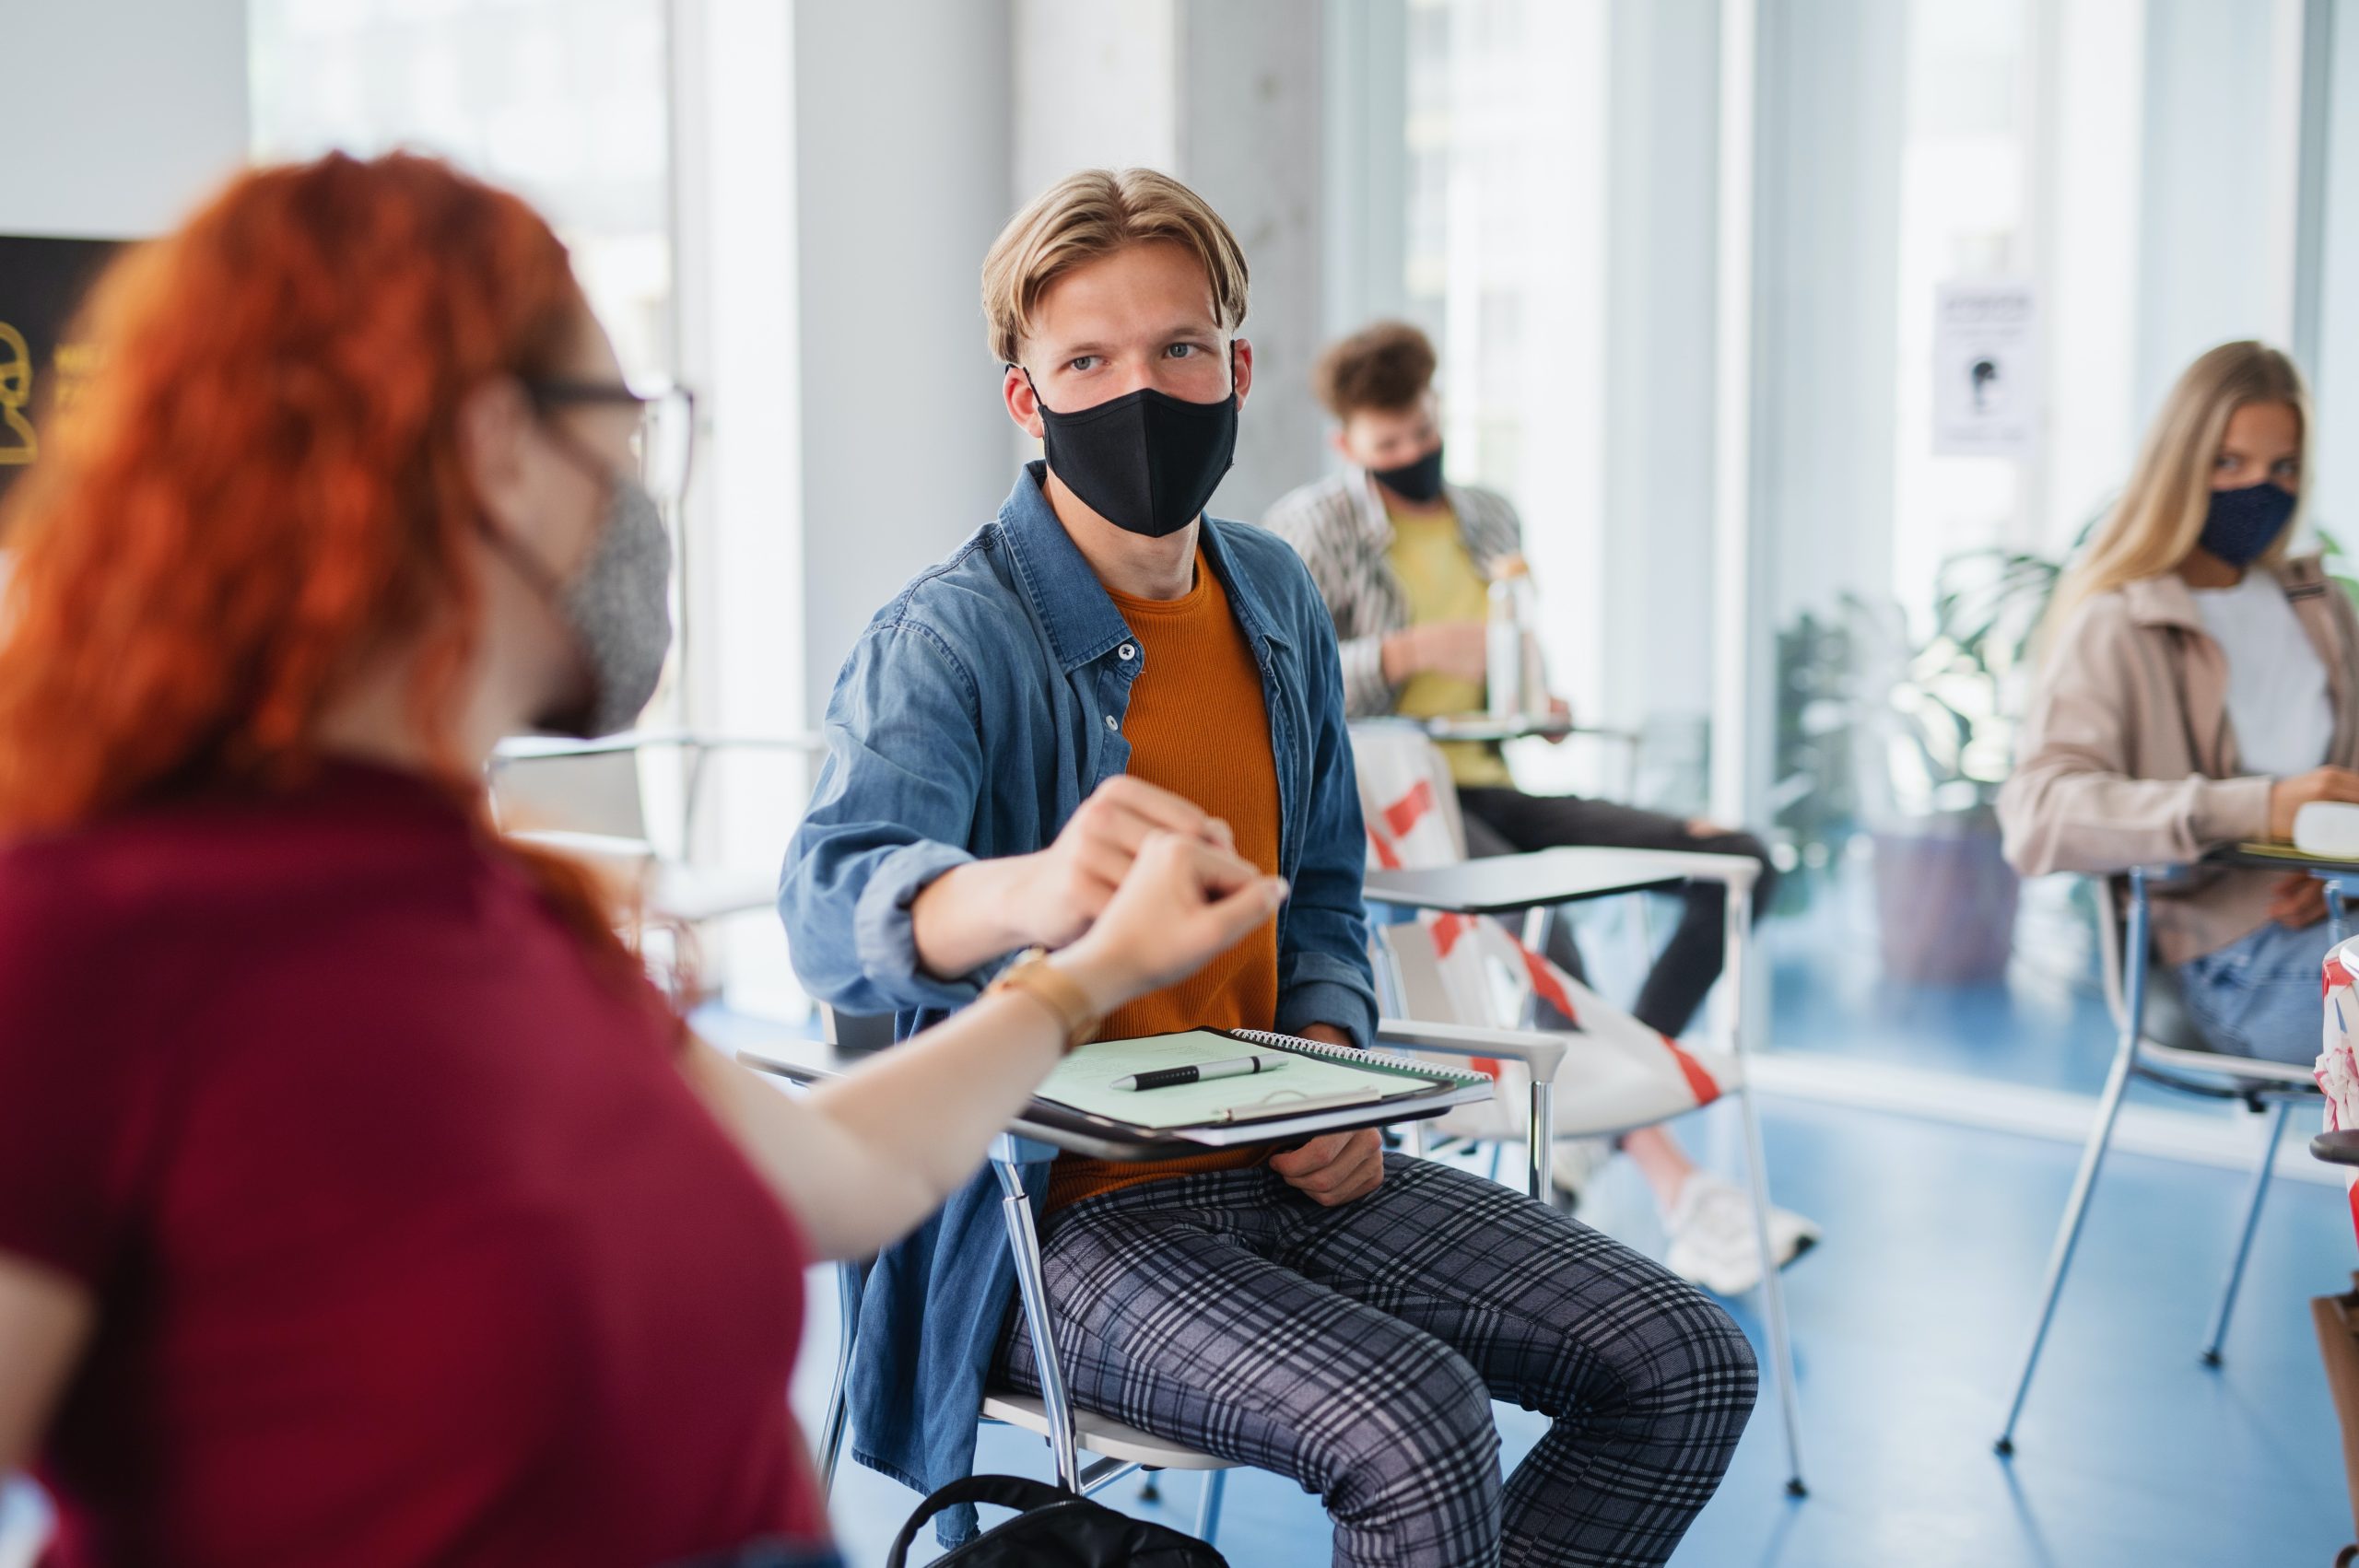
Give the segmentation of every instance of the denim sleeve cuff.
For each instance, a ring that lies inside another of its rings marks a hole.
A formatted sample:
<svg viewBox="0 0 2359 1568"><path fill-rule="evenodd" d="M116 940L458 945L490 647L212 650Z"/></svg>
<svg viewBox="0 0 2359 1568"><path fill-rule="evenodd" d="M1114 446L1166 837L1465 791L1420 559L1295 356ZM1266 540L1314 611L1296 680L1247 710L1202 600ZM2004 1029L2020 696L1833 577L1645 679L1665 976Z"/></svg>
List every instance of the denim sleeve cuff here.
<svg viewBox="0 0 2359 1568"><path fill-rule="evenodd" d="M1297 1034L1313 1024L1326 1024L1344 1030L1356 1047L1367 1047L1374 1037L1377 1016L1375 1000L1365 985L1339 979L1300 979L1281 997L1276 1027L1281 1033Z"/></svg>
<svg viewBox="0 0 2359 1568"><path fill-rule="evenodd" d="M893 851L876 865L863 889L853 911L853 948L863 977L905 1007L959 1008L980 994L980 981L972 976L944 982L924 972L916 949L911 907L918 895L938 877L977 858L965 850L936 841L920 841Z"/></svg>

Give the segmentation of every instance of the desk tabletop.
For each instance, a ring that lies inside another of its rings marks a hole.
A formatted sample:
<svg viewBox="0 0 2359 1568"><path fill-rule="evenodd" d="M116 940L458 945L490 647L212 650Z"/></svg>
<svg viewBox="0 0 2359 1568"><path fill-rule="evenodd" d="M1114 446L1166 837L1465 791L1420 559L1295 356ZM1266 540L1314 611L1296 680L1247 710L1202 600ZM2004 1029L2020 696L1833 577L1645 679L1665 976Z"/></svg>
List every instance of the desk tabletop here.
<svg viewBox="0 0 2359 1568"><path fill-rule="evenodd" d="M1428 737L1438 741L1498 742L1527 738L1555 739L1572 734L1577 728L1568 715L1527 715L1496 716L1485 712L1426 717L1415 721Z"/></svg>
<svg viewBox="0 0 2359 1568"><path fill-rule="evenodd" d="M2359 860L2309 854L2288 844L2240 843L2221 848L2205 855L2200 863L2240 869L2338 874L2359 878Z"/></svg>
<svg viewBox="0 0 2359 1568"><path fill-rule="evenodd" d="M1571 847L1463 861L1455 865L1420 870L1368 872L1363 881L1368 901L1465 915L1496 915L1536 906L1551 906L1618 894L1674 888L1692 879L1749 885L1758 870L1749 857L1697 853Z"/></svg>
<svg viewBox="0 0 2359 1568"><path fill-rule="evenodd" d="M1329 1132L1436 1117L1466 1098L1488 1096L1488 1085L1453 1096L1431 1098L1414 1105L1392 1104L1349 1106L1295 1117L1264 1118L1232 1128L1188 1129L1145 1137L1127 1126L1035 1098L1011 1125L1010 1131L1069 1153L1120 1163L1159 1161L1205 1153L1215 1149L1293 1143ZM806 1086L839 1078L879 1053L875 1050L843 1047L822 1040L777 1040L736 1047L736 1059L752 1069Z"/></svg>

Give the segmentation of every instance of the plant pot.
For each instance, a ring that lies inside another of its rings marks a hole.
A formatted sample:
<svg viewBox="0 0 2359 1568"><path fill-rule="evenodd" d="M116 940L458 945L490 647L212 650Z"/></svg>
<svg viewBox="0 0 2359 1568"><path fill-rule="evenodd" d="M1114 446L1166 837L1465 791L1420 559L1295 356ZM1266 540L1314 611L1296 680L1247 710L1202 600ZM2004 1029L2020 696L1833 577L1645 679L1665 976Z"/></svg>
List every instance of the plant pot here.
<svg viewBox="0 0 2359 1568"><path fill-rule="evenodd" d="M1999 829L1987 812L1978 813L1930 816L1883 826L1872 831L1874 881L1884 973L1888 979L1910 985L1963 985L1992 983L2003 979L2011 958L2020 881L2002 857Z"/></svg>

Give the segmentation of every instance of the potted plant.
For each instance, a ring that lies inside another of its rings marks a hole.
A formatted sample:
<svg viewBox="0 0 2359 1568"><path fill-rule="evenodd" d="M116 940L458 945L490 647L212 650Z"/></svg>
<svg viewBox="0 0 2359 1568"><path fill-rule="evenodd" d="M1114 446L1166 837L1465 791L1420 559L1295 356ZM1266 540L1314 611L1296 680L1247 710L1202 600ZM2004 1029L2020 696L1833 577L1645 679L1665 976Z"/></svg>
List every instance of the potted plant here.
<svg viewBox="0 0 2359 1568"><path fill-rule="evenodd" d="M1779 845L1779 907L1794 911L1806 906L1818 881L1842 863L1843 852L1860 830L1859 766L1855 755L1860 699L1859 659L1849 617L1805 611L1777 633L1777 704L1774 760L1775 778L1768 801L1772 827Z"/></svg>
<svg viewBox="0 0 2359 1568"><path fill-rule="evenodd" d="M1859 716L1863 815L1872 837L1883 962L1888 977L1914 984L1977 984L2002 978L2011 956L2019 885L2001 853L1994 801L2013 763L2016 729L2030 673L2030 642L2062 568L2061 561L2028 552L1989 547L1960 553L1941 563L1928 635L1917 638L1899 605L1846 600L1863 655Z"/></svg>

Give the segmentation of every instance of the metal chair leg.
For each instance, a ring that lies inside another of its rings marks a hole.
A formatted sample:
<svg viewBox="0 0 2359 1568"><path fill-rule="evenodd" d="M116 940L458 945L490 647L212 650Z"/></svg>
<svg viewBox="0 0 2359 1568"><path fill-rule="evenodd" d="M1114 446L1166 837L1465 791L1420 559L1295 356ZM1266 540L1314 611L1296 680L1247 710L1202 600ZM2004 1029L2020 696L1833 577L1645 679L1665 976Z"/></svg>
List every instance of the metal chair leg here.
<svg viewBox="0 0 2359 1568"><path fill-rule="evenodd" d="M1550 906L1532 907L1525 911L1519 941L1527 951L1535 954L1544 954L1555 914ZM1538 1027L1542 1000L1534 989L1525 995L1517 1027L1527 1029Z"/></svg>
<svg viewBox="0 0 2359 1568"><path fill-rule="evenodd" d="M1541 1080L1535 1076L1532 1084L1530 1120L1527 1131L1528 1167L1527 1172L1528 1195L1544 1202L1549 1195L1551 1141L1553 1135L1554 1082Z"/></svg>
<svg viewBox="0 0 2359 1568"><path fill-rule="evenodd" d="M1744 1128L1756 1246L1762 1261L1762 1293L1789 1458L1788 1493L1797 1497L1808 1495L1803 1476L1797 1385L1783 1288L1782 1273L1772 1252L1768 1219L1770 1206L1765 1157L1751 1084L1740 1083L1737 1093Z"/></svg>
<svg viewBox="0 0 2359 1568"><path fill-rule="evenodd" d="M1807 1496L1801 1436L1798 1395L1780 1270L1776 1266L1767 1221L1770 1200L1765 1153L1750 1071L1745 1070L1737 1089L1752 1189L1755 1240L1763 1271L1762 1294L1770 1339L1774 1375L1778 1379L1790 1471L1786 1490L1793 1496ZM1743 1064L1744 1056L1744 987L1748 978L1752 921L1751 900L1732 885L1727 889L1723 956L1731 1054Z"/></svg>
<svg viewBox="0 0 2359 1568"><path fill-rule="evenodd" d="M823 1503L830 1492L847 1428L849 1368L855 1342L864 1265L851 1259L838 1263L839 1328L838 1354L821 1435L820 1476Z"/></svg>
<svg viewBox="0 0 2359 1568"><path fill-rule="evenodd" d="M2148 968L2148 908L2142 872L2130 872L2131 898L2125 953L2125 1017L2115 1057L2051 1253L2034 1329L1995 1451L2003 1457L2013 1453L2013 1434L2027 1394L2084 1221L2087 1204L2104 1160L2124 1096L2142 1035Z"/></svg>
<svg viewBox="0 0 2359 1568"><path fill-rule="evenodd" d="M1038 1234L1010 1135L1002 1134L993 1143L992 1162L1003 1191L1003 1211L1016 1271L1020 1296L1050 1429L1048 1435L1059 1484L1074 1492L1082 1492L1077 1439L1073 1411L1054 1343Z"/></svg>
<svg viewBox="0 0 2359 1568"><path fill-rule="evenodd" d="M1209 1545L1214 1543L1218 1525L1227 1471L1223 1469L1205 1471L1193 1532L1198 1539Z"/></svg>
<svg viewBox="0 0 2359 1568"><path fill-rule="evenodd" d="M1527 1129L1527 1192L1533 1199L1545 1201L1549 1191L1551 1141L1553 1137L1553 1082L1543 1082L1535 1077L1532 1082L1530 1117ZM1554 907L1543 906L1526 910L1520 942L1533 954L1543 954L1555 917ZM1536 1026L1541 1001L1536 992L1527 998L1522 1023L1525 1027ZM1499 1175L1495 1162L1491 1178L1496 1181Z"/></svg>
<svg viewBox="0 0 2359 1568"><path fill-rule="evenodd" d="M2201 1359L2205 1365L2219 1366L2222 1350L2273 1169L2274 1160L2292 1103L2280 1100L2273 1108L2265 1145L2254 1176L2232 1262Z"/></svg>

